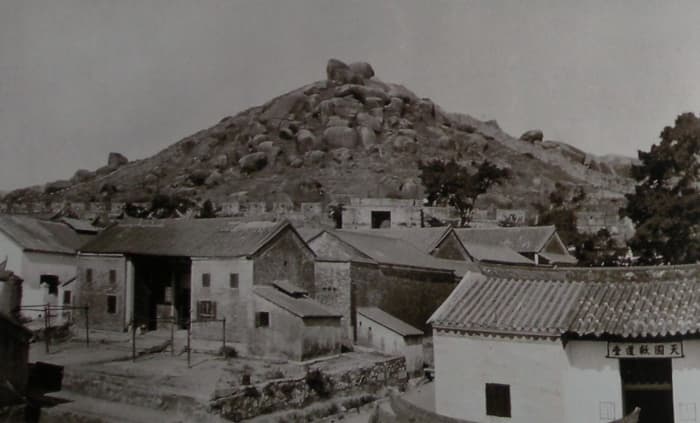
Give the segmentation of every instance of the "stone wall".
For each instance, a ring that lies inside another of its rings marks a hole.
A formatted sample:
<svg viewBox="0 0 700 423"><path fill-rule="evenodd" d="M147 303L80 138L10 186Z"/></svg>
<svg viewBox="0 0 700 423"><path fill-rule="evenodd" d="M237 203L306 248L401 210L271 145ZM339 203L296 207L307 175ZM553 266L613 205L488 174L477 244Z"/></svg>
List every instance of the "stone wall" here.
<svg viewBox="0 0 700 423"><path fill-rule="evenodd" d="M344 371L330 372L310 371L305 377L293 379L283 379L265 382L255 385L237 387L229 389L222 389L215 391L210 402L210 411L230 420L237 421L280 410L294 408L300 408L313 402L339 395L345 395L362 392L373 392L387 386L396 386L404 390L406 383L406 370L404 357L397 357Z"/></svg>
<svg viewBox="0 0 700 423"><path fill-rule="evenodd" d="M428 329L426 322L432 314L448 296L456 285L452 272L436 272L405 268L401 269L386 266L366 265L358 263L352 263L351 269L352 289L352 308L367 306L375 306L413 326L424 330Z"/></svg>
<svg viewBox="0 0 700 423"><path fill-rule="evenodd" d="M315 264L315 299L326 306L342 315L341 321L341 325L344 329L344 335L347 340L353 340L353 321L354 317L351 308L351 288L350 269L351 263L346 261L317 261Z"/></svg>
<svg viewBox="0 0 700 423"><path fill-rule="evenodd" d="M313 296L314 292L314 255L302 239L297 236L290 227L278 235L277 239L273 240L267 248L254 257L254 285L269 284L277 280L285 280L304 288Z"/></svg>

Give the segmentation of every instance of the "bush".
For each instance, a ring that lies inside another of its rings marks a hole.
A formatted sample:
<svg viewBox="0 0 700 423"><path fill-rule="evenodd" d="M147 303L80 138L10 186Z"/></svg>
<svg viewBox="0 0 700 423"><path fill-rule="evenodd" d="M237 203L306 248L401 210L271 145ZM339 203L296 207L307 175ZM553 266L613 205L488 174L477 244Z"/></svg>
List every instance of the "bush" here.
<svg viewBox="0 0 700 423"><path fill-rule="evenodd" d="M329 381L325 377L321 371L317 369L307 373L306 378L306 382L310 389L318 394L322 398L327 398L331 396L332 392L332 387Z"/></svg>

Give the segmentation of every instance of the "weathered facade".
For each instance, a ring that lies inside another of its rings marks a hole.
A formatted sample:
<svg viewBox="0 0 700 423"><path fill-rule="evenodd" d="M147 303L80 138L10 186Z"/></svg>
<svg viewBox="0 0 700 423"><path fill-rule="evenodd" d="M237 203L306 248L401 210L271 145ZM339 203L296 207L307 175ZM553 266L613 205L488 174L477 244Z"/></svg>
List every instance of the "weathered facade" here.
<svg viewBox="0 0 700 423"><path fill-rule="evenodd" d="M343 317L342 323L351 339L355 338L355 312L358 307L378 307L408 323L420 328L425 326L425 322L430 315L449 294L455 285L455 269L461 262L453 263L447 260L437 259L401 240L382 236L346 231L324 231L308 243L317 255L315 271L316 297L322 303L341 313Z"/></svg>
<svg viewBox="0 0 700 423"><path fill-rule="evenodd" d="M345 229L369 229L405 227L419 227L423 226L422 213L422 200L407 200L383 198L351 198L349 204L343 206L342 215L342 227Z"/></svg>
<svg viewBox="0 0 700 423"><path fill-rule="evenodd" d="M31 332L19 323L15 317L16 311L20 304L22 295L21 287L22 281L14 273L2 269L0 273L0 407L21 403L22 399L18 394L23 395L26 391L29 373L28 363L29 343Z"/></svg>
<svg viewBox="0 0 700 423"><path fill-rule="evenodd" d="M95 236L97 229L74 220L62 221L46 221L24 216L0 216L0 260L7 259L6 268L16 274L24 280L23 289L23 305L31 305L35 306L49 304L53 306L62 305L62 299L59 295L60 285L76 276L76 254L78 249ZM26 317L39 317L41 312L28 310L23 312Z"/></svg>
<svg viewBox="0 0 700 423"><path fill-rule="evenodd" d="M279 356L298 361L340 353L343 331L338 313L330 311L308 297L308 292L297 287L292 290L287 289L291 284L276 284L272 286L255 286L254 291L251 325L248 329L250 342L249 352L258 355ZM261 314L267 315L261 319Z"/></svg>
<svg viewBox="0 0 700 423"><path fill-rule="evenodd" d="M423 331L411 326L376 307L359 307L357 311L357 344L367 346L387 354L404 356L406 363L406 367L408 375L416 376L421 374L424 362L423 341Z"/></svg>
<svg viewBox="0 0 700 423"><path fill-rule="evenodd" d="M497 422L506 418L527 422L562 421L577 423L596 421L609 422L630 413L636 406L641 408L640 423L697 421L697 407L700 402L700 340L697 335L700 322L695 299L700 298L700 265L614 269L567 269L560 271L492 268L482 274L468 274L451 295L432 317L436 384L436 409L439 414L470 421Z"/></svg>
<svg viewBox="0 0 700 423"><path fill-rule="evenodd" d="M194 220L144 222L118 225L109 229L80 252L79 259L78 295L75 300L76 304L88 304L94 327L111 330L124 330L131 324L156 329L162 326L169 327L172 318L181 328L191 321L192 336L203 339L221 340L223 334L223 320L226 319L226 338L231 341L245 343L250 341L253 311L254 286L267 285L283 279L312 291L314 274L314 254L289 222L251 222L243 223L230 219L200 219Z"/></svg>

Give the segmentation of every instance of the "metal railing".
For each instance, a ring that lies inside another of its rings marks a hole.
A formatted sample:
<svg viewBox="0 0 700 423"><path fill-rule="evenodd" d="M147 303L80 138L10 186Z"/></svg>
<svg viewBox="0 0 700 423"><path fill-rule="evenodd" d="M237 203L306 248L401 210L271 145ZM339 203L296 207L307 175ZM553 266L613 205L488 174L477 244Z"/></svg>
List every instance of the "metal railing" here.
<svg viewBox="0 0 700 423"><path fill-rule="evenodd" d="M90 320L89 315L89 306L75 306L63 305L59 306L48 303L41 305L26 305L19 307L19 312L26 311L39 312L43 313L43 336L45 343L45 350L47 354L50 353L51 333L52 328L56 328L58 326L52 324L52 319L57 317L66 318L66 311L81 310L83 314L85 326L85 338L86 346L90 346L89 327ZM69 324L74 321L73 313L69 313L65 322ZM62 312L62 314L54 314L52 313Z"/></svg>
<svg viewBox="0 0 700 423"><path fill-rule="evenodd" d="M202 324L221 323L221 333L222 351L225 351L227 343L226 338L226 319L214 319L186 320L174 318L158 318L149 320L145 323L155 323L157 327L159 323L168 323L170 330L170 350L171 356L175 356L175 328L181 325L185 327L187 331L187 341L186 348L188 368L191 367L192 335L192 324ZM131 334L131 357L134 362L139 355L137 352L137 332L140 326L145 325L143 320L136 321L132 320L129 325Z"/></svg>

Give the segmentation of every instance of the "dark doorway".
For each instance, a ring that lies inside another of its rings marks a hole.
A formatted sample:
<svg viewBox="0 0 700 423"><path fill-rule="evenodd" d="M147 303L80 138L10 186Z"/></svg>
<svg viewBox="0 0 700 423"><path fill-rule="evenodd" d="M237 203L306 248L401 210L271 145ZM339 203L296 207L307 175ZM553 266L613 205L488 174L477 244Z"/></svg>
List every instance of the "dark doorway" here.
<svg viewBox="0 0 700 423"><path fill-rule="evenodd" d="M59 280L58 276L54 275L40 275L40 284L46 284L48 288L49 295L54 295L54 296L58 295L58 290Z"/></svg>
<svg viewBox="0 0 700 423"><path fill-rule="evenodd" d="M135 323L140 327L145 327L149 330L155 330L159 328L169 328L173 318L181 328L189 318L190 282L190 262L189 258L150 256L138 256L133 258L135 273L134 280L135 284L134 313Z"/></svg>
<svg viewBox="0 0 700 423"><path fill-rule="evenodd" d="M620 368L623 391L623 406L625 415L630 413L638 406L641 410L639 423L674 423L672 379L672 366L671 359L621 359Z"/></svg>
<svg viewBox="0 0 700 423"><path fill-rule="evenodd" d="M371 226L373 229L382 228L391 228L391 211L371 211Z"/></svg>

